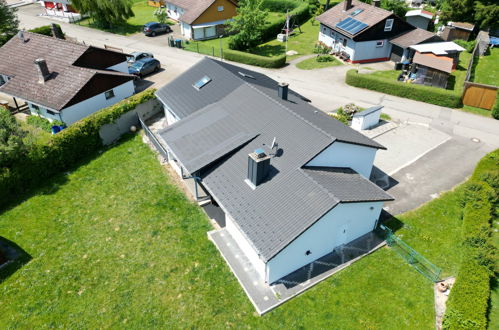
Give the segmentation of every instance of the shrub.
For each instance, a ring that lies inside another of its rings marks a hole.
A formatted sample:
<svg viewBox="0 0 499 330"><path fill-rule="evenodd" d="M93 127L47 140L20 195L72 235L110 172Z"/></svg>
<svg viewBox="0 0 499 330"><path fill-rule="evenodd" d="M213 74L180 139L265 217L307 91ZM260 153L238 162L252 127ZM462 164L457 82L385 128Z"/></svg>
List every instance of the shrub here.
<svg viewBox="0 0 499 330"><path fill-rule="evenodd" d="M461 94L457 92L439 88L399 82L395 80L387 80L386 78L374 76L369 74L360 74L354 69L350 69L346 75L346 84L353 86L368 89L406 98L452 108L456 108L461 106Z"/></svg>
<svg viewBox="0 0 499 330"><path fill-rule="evenodd" d="M492 117L499 120L499 89L498 92L496 94L496 100L493 108L492 109L491 113Z"/></svg>
<svg viewBox="0 0 499 330"><path fill-rule="evenodd" d="M51 176L69 169L84 158L93 154L103 146L98 130L104 125L112 123L125 113L134 109L138 105L154 98L154 88L135 95L112 106L103 109L79 121L52 137L49 142L33 145L22 158L18 159L11 167L0 168L0 207L5 205L21 193L38 185Z"/></svg>
<svg viewBox="0 0 499 330"><path fill-rule="evenodd" d="M46 26L42 26L29 30L29 32L31 32L48 36L52 36L52 34L51 25L44 25ZM59 24L55 24L56 28L59 30L60 34L60 35L64 35L62 31L61 27Z"/></svg>
<svg viewBox="0 0 499 330"><path fill-rule="evenodd" d="M454 42L460 46L464 48L465 48L468 53L472 53L476 44L476 40L467 41L459 39L457 39L452 42Z"/></svg>
<svg viewBox="0 0 499 330"><path fill-rule="evenodd" d="M264 0L262 8L268 10L272 12L279 12L286 13L288 10L291 11L301 5L301 1L293 0Z"/></svg>
<svg viewBox="0 0 499 330"><path fill-rule="evenodd" d="M61 126L64 124L60 121L56 121L50 122L48 119L34 115L32 115L27 118L27 123L31 125L39 128L45 130L43 131L51 132L51 129L53 125Z"/></svg>
<svg viewBox="0 0 499 330"><path fill-rule="evenodd" d="M319 62L333 62L335 60L334 57L333 57L329 55L324 55L316 57L316 61Z"/></svg>
<svg viewBox="0 0 499 330"><path fill-rule="evenodd" d="M332 47L328 46L324 43L321 41L317 41L315 45L314 52L314 53L321 54L328 54L332 51Z"/></svg>
<svg viewBox="0 0 499 330"><path fill-rule="evenodd" d="M261 56L240 51L232 50L226 49L228 50L224 50L224 58L228 60L262 67L271 68L279 68L284 66L286 61L286 55L284 54L272 57Z"/></svg>

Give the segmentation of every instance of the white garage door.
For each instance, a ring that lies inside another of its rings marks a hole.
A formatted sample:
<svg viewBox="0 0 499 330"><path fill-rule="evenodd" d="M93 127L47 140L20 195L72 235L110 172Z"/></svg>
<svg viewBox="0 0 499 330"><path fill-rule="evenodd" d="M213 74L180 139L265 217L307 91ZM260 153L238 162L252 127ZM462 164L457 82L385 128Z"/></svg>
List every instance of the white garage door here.
<svg viewBox="0 0 499 330"><path fill-rule="evenodd" d="M205 28L205 38L211 38L216 36L216 30L215 26L213 26Z"/></svg>
<svg viewBox="0 0 499 330"><path fill-rule="evenodd" d="M194 33L193 35L193 39L197 40L200 39L204 39L204 29L202 28L196 28L198 29L193 29Z"/></svg>

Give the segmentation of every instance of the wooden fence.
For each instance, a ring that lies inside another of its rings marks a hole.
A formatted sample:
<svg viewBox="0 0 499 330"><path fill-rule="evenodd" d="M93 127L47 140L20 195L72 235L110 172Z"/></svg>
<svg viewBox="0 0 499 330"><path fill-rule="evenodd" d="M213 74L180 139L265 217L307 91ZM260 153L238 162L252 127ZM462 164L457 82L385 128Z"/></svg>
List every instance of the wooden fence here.
<svg viewBox="0 0 499 330"><path fill-rule="evenodd" d="M480 40L478 40L474 49L472 53L472 57L468 66L467 72L464 84L462 99L462 103L465 105L491 110L494 106L497 94L498 87L490 85L476 83L470 81L473 69L473 65L475 60L479 57L479 48Z"/></svg>

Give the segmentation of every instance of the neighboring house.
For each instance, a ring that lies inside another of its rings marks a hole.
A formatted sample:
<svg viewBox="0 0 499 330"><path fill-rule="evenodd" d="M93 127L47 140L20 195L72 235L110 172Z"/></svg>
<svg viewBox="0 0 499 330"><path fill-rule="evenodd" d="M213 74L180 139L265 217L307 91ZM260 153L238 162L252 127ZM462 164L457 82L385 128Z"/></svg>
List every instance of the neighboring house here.
<svg viewBox="0 0 499 330"><path fill-rule="evenodd" d="M446 41L452 41L458 39L468 41L470 36L473 32L475 27L473 24L461 22L448 22L441 34L442 39Z"/></svg>
<svg viewBox="0 0 499 330"><path fill-rule="evenodd" d="M166 10L170 18L179 22L181 30L181 34L187 39L200 40L215 38L225 34L225 22L236 15L237 0L166 0Z"/></svg>
<svg viewBox="0 0 499 330"><path fill-rule="evenodd" d="M422 84L435 87L446 88L448 82L449 74L456 69L459 59L459 54L465 49L452 42L437 42L410 46L410 48L415 52L412 59L413 63L417 64L417 69L415 73L415 83Z"/></svg>
<svg viewBox="0 0 499 330"><path fill-rule="evenodd" d="M40 1L40 4L45 8L45 12L47 16L55 17L67 22L72 22L80 20L82 18L80 13L75 9L71 5L71 0L54 0L52 1Z"/></svg>
<svg viewBox="0 0 499 330"><path fill-rule="evenodd" d="M416 29L403 33L399 36L393 38L388 41L392 44L392 48L390 56L390 60L397 62L405 62L412 58L414 54L414 50L411 50L410 46L419 44L436 42L443 41L440 37L428 31L424 30L420 28L416 28Z"/></svg>
<svg viewBox="0 0 499 330"><path fill-rule="evenodd" d="M427 31L429 24L433 17L433 13L421 9L417 9L415 10L411 10L407 12L405 16L407 22L416 27Z"/></svg>
<svg viewBox="0 0 499 330"><path fill-rule="evenodd" d="M316 18L320 23L319 40L332 47L334 51L341 51L349 54L349 61L353 63L363 63L389 60L392 48L392 46L389 40L394 37L410 31L416 28L411 25L391 12L379 7L379 1L373 1L374 5L370 5L356 0L347 0L338 4L321 15Z"/></svg>
<svg viewBox="0 0 499 330"><path fill-rule="evenodd" d="M59 120L68 125L101 109L114 104L134 94L134 77L128 74L128 67L126 54L28 32L20 32L18 36L12 38L0 48L0 59L13 59L0 61L0 75L5 82L0 87L0 91L13 97L25 100L32 114L37 114L50 120Z"/></svg>
<svg viewBox="0 0 499 330"><path fill-rule="evenodd" d="M155 93L164 106L169 126L157 133L168 150L170 164L185 178L195 178L198 187L208 192L214 205L220 208L225 219L225 232L233 237L263 280L270 284L341 246L374 230L377 226L383 203L394 199L369 180L376 152L384 147L310 105L309 100L288 89L287 84L277 82L264 75L222 62L205 58L167 85Z"/></svg>

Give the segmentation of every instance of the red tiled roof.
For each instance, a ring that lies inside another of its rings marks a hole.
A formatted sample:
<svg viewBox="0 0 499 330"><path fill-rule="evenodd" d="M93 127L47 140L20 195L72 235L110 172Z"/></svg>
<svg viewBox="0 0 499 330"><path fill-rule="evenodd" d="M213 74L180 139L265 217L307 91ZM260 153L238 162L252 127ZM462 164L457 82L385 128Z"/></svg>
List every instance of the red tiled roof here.
<svg viewBox="0 0 499 330"><path fill-rule="evenodd" d="M421 54L423 53L416 52L413 58L413 63L419 64L449 73L453 72L452 71L453 65L453 59L449 57L443 56L437 56L433 54L429 53Z"/></svg>

